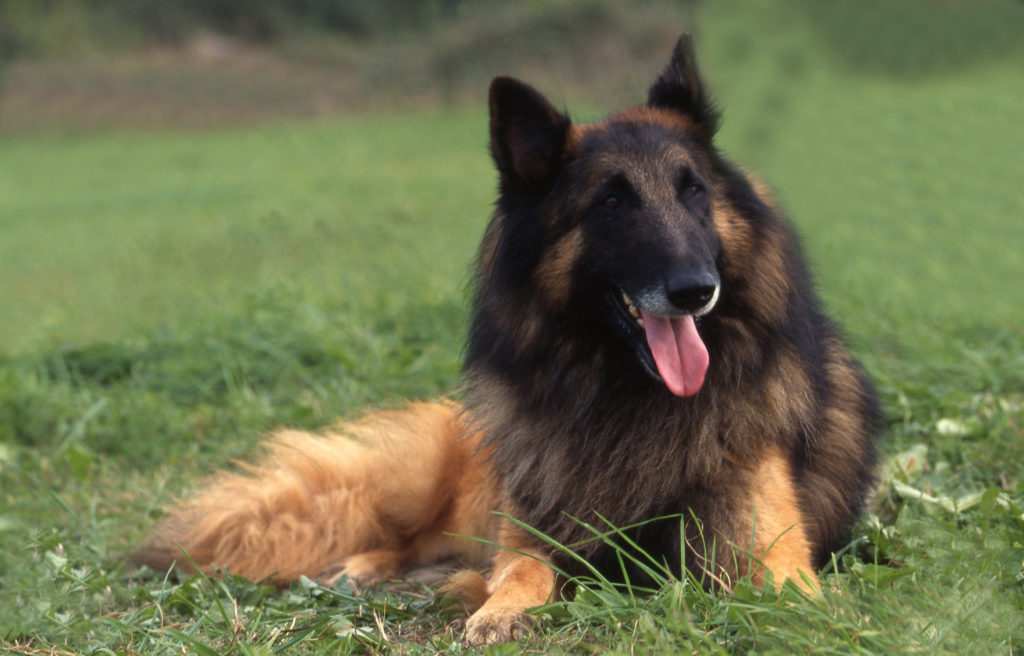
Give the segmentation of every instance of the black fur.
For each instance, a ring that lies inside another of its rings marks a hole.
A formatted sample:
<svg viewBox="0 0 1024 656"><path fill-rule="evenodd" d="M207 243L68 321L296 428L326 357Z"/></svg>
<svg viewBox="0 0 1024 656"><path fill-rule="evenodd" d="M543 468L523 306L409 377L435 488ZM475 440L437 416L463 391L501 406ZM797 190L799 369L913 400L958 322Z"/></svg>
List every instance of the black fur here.
<svg viewBox="0 0 1024 656"><path fill-rule="evenodd" d="M683 38L667 68L651 88L647 107L617 114L581 131L530 87L505 77L495 81L491 93L492 154L500 174L500 197L481 252L466 362L468 410L484 430L511 506L522 520L567 545L580 544L592 535L573 518L604 526L599 516L619 527L666 515L696 516L708 545L701 548L697 522L687 521L688 566L699 569L712 540L744 542L743 504L759 454L772 444L788 453L817 565L842 544L871 487L878 411L871 388L841 342L838 331L822 311L793 230L755 184L719 154L711 142L720 119L699 78L688 38ZM649 286L672 267L706 268L721 280L721 299L697 324L711 362L701 391L686 399L675 396L642 364L637 345L617 330L611 291ZM631 537L651 555L679 567L679 519L632 530ZM594 541L576 549L613 577L620 569L612 553ZM572 563L556 556L558 565L575 570Z"/></svg>

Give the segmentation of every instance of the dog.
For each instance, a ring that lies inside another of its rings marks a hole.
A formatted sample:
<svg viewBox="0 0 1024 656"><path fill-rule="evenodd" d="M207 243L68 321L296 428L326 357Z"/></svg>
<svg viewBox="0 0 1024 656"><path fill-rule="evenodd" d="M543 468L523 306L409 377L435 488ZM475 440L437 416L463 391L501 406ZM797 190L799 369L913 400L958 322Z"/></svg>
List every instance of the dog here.
<svg viewBox="0 0 1024 656"><path fill-rule="evenodd" d="M596 124L575 124L533 88L508 76L494 79L489 94L491 151L499 176L497 204L479 250L465 364L463 401L416 402L401 410L377 412L317 434L285 430L271 437L265 458L242 473L220 473L189 500L172 508L135 555L138 561L158 570L193 565L286 584L303 574L329 583L344 575L362 584L403 575L418 566L452 559L466 567L489 569L489 577L462 571L452 581L478 606L466 622L466 642L483 645L523 637L530 629L529 609L557 598L563 576L583 573L581 559L607 576L635 584L650 580L643 568L621 557L606 535L615 535L676 573L685 569L709 587L728 589L744 575L760 586L791 581L811 594L819 588L815 572L844 544L873 482L879 417L875 393L816 296L796 235L763 185L727 160L714 145L719 116L696 68L691 38L684 34L644 104L616 112Z"/></svg>

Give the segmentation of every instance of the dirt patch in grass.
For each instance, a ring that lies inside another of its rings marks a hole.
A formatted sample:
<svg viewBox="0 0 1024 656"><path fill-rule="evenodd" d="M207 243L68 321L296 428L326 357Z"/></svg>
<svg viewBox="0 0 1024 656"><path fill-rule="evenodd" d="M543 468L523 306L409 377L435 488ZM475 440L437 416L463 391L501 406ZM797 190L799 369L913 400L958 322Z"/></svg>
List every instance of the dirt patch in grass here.
<svg viewBox="0 0 1024 656"><path fill-rule="evenodd" d="M83 60L17 61L7 69L0 91L0 124L6 130L58 127L71 128L180 126L208 127L257 122L273 118L304 118L367 108L359 73L339 59L331 65L311 65L210 35L199 38L182 50L155 50L113 58L88 58Z"/></svg>
<svg viewBox="0 0 1024 656"><path fill-rule="evenodd" d="M0 131L134 127L209 127L335 115L484 101L488 83L497 73L518 75L569 101L596 99L602 105L636 99L671 48L680 31L692 22L690 11L659 1L630 12L607 3L581 3L566 11L505 5L463 12L448 24L414 33L362 38L318 34L296 35L266 48L212 33L200 33L180 47L150 48L130 53L72 58L15 60L0 70Z"/></svg>

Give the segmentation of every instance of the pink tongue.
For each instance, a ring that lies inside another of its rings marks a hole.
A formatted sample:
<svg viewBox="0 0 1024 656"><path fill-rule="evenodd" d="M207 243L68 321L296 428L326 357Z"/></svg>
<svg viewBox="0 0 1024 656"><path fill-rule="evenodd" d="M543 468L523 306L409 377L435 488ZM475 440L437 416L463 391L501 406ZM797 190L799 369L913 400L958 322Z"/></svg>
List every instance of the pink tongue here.
<svg viewBox="0 0 1024 656"><path fill-rule="evenodd" d="M641 311L646 337L660 375L668 388L675 395L684 397L696 394L702 386L709 361L707 350L698 333L692 316L670 318L651 315Z"/></svg>

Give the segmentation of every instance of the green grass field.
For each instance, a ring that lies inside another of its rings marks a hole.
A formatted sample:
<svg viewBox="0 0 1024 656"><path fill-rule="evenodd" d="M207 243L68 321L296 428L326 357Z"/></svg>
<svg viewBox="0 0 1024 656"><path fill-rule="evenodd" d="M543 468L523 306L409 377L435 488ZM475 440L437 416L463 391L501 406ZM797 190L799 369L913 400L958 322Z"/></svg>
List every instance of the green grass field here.
<svg viewBox="0 0 1024 656"><path fill-rule="evenodd" d="M461 653L457 610L427 589L378 589L362 595L303 583L282 592L242 580L174 579L133 571L123 559L170 499L188 492L204 475L258 451L259 436L277 425L316 428L366 406L398 405L404 398L430 398L457 388L469 268L493 198L495 181L486 150L486 118L482 104L465 108L202 131L33 132L0 137L0 649L23 654ZM1022 50L915 75L888 75L823 54L825 34L752 3L762 13L742 24L707 9L701 48L707 77L726 111L721 146L772 184L800 228L823 295L880 389L888 419L882 484L850 547L824 577L826 592L818 601L740 586L734 597L711 597L684 581L668 581L658 594L633 596L597 583L555 608L527 649L535 653L1020 653L1024 646L1024 193ZM518 653L513 645L491 648L490 654Z"/></svg>

